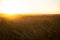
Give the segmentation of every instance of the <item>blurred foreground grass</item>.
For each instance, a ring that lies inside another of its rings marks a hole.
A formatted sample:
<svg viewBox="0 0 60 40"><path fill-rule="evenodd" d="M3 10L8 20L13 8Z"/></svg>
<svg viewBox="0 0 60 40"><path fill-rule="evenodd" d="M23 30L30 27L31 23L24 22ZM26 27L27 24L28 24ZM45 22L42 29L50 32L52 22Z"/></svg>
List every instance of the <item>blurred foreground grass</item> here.
<svg viewBox="0 0 60 40"><path fill-rule="evenodd" d="M11 21L5 20L5 18L1 17L0 18L0 40L60 40L60 15L41 15L43 16L39 15L33 16L34 15L30 16L32 15L28 16L24 16L23 15L22 20L19 16L18 19L14 21L15 20L9 20Z"/></svg>

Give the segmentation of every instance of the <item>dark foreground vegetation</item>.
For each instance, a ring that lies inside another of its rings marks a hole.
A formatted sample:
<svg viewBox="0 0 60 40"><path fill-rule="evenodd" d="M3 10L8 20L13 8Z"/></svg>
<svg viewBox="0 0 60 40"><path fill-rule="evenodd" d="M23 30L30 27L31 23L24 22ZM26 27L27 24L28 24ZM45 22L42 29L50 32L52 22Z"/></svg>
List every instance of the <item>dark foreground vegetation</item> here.
<svg viewBox="0 0 60 40"><path fill-rule="evenodd" d="M43 16L39 15L35 15L37 16L25 16L21 18L23 19L19 18L16 20L15 21L13 20L8 21L1 17L0 18L0 40L60 40L60 15L41 15Z"/></svg>

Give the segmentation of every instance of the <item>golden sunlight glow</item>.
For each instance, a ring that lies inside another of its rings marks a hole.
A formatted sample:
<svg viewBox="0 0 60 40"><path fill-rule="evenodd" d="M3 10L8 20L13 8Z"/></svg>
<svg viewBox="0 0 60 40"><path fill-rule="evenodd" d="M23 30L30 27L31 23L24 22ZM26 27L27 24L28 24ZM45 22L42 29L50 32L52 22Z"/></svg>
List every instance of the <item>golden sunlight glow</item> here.
<svg viewBox="0 0 60 40"><path fill-rule="evenodd" d="M2 17L9 20L13 20L18 18L18 16L17 15L5 14L0 14L0 17Z"/></svg>
<svg viewBox="0 0 60 40"><path fill-rule="evenodd" d="M58 5L58 0L2 0L0 11L2 13L9 14L13 14L17 13L15 14L20 13L18 14L24 13L22 14L27 13L32 13L30 14L35 13L33 14L38 13L40 13L38 14L43 13L57 13L58 9L59 9L57 5Z"/></svg>

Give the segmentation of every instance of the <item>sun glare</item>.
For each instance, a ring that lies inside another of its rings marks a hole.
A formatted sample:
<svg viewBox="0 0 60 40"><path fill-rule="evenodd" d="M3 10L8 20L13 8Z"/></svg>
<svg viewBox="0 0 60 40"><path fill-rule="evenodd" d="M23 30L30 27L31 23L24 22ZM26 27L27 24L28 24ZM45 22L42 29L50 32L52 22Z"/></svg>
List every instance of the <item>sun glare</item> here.
<svg viewBox="0 0 60 40"><path fill-rule="evenodd" d="M57 13L58 9L57 4L58 6L58 0L2 0L1 5L0 11L1 13L10 14L22 14L20 13L24 14L27 13L25 14L30 13L32 14L35 13L33 14L38 13L36 14L47 13L52 14L53 13Z"/></svg>
<svg viewBox="0 0 60 40"><path fill-rule="evenodd" d="M0 16L0 17L4 18L8 20L14 20L18 19L18 16L13 14L14 15L7 14L3 14L1 15Z"/></svg>

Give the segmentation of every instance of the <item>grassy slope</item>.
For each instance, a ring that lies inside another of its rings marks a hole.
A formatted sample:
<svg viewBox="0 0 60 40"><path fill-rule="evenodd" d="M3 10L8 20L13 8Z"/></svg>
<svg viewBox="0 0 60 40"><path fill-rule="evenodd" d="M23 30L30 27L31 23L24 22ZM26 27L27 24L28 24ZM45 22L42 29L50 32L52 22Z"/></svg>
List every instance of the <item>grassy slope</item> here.
<svg viewBox="0 0 60 40"><path fill-rule="evenodd" d="M33 16L34 15L30 16L32 15L28 16L23 16L21 20L20 16L17 20L13 21L14 20L9 21L6 21L4 18L0 17L0 40L60 40L59 36L60 38L60 15L41 15L43 16L39 15Z"/></svg>

